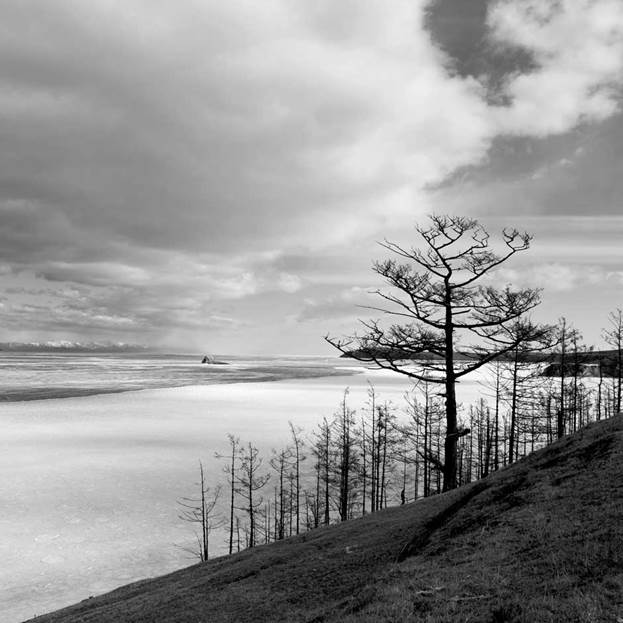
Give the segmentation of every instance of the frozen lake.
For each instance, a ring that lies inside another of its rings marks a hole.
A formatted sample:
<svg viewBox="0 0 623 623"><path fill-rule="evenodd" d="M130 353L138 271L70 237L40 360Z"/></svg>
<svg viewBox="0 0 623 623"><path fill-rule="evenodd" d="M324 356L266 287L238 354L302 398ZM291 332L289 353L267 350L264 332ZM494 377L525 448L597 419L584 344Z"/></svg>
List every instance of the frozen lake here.
<svg viewBox="0 0 623 623"><path fill-rule="evenodd" d="M192 528L179 520L177 499L194 493L200 458L211 481L225 482L221 469L223 462L214 458L215 451L226 452L228 432L258 446L266 456L272 448L288 443L288 420L311 433L317 423L338 409L345 387L350 387L349 405L359 409L367 399L368 379L374 383L379 399L401 404L410 381L396 374L372 371L354 376L181 387L69 398L0 404L0 509L0 605L5 623L14 623L111 589L131 581L157 575L194 563L195 559L178 547L193 542ZM474 381L461 384L461 400L469 400L479 391Z"/></svg>

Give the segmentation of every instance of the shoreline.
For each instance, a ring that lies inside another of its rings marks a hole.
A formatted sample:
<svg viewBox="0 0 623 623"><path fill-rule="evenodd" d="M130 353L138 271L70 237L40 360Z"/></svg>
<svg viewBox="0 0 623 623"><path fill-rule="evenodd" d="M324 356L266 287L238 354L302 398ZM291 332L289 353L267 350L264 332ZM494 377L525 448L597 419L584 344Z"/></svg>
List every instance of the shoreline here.
<svg viewBox="0 0 623 623"><path fill-rule="evenodd" d="M278 368L278 370L288 370L291 374L278 373L274 367L265 369L257 368L239 369L239 376L226 378L215 378L204 379L201 383L196 379L190 379L185 381L172 379L159 382L137 382L130 386L86 387L36 387L4 389L0 390L0 405L5 404L51 400L55 400L134 392L157 389L173 389L183 387L208 387L216 385L221 385L263 383L271 383L281 381L292 381L308 379L339 377L349 377L364 373L366 369L345 368L341 369L325 367L315 369L310 367L302 368Z"/></svg>

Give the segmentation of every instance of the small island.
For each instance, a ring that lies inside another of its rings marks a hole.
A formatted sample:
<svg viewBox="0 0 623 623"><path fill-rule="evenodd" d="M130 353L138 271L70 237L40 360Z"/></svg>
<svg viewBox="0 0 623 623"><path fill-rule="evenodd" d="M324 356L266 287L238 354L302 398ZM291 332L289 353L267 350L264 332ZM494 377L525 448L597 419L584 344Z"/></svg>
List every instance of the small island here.
<svg viewBox="0 0 623 623"><path fill-rule="evenodd" d="M204 355L201 362L202 364L221 365L228 365L228 362L221 361L217 360L214 356L210 355Z"/></svg>

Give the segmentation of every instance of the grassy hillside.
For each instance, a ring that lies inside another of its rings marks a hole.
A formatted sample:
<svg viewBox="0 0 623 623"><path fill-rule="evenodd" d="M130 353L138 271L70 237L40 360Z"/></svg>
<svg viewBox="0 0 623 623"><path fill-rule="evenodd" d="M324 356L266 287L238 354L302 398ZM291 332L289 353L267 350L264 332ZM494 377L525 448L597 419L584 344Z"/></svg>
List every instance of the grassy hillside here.
<svg viewBox="0 0 623 623"><path fill-rule="evenodd" d="M198 565L159 578L136 583L51 614L36 618L37 623L207 622L281 621L330 622L466 621L477 622L623 622L623 416L594 425L483 480L450 493L371 515L362 519L308 533L292 539Z"/></svg>

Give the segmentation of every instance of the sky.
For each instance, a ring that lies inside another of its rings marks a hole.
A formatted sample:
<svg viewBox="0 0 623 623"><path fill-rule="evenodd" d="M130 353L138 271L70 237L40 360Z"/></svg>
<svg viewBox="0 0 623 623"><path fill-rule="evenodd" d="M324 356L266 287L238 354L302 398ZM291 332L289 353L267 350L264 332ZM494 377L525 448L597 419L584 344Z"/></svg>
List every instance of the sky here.
<svg viewBox="0 0 623 623"><path fill-rule="evenodd" d="M596 346L610 311L623 306L623 3L618 0L394 0L316 0L183 0L4 0L0 14L0 341L60 341L138 343L180 352L248 354L331 354L323 335L350 335L372 313L360 306L375 303L369 292L383 285L370 266L387 255L378 240L418 244L414 227L432 213L476 217L494 237L507 225L535 235L531 248L501 267L498 283L543 288L543 301L533 316L546 323L563 316Z"/></svg>

